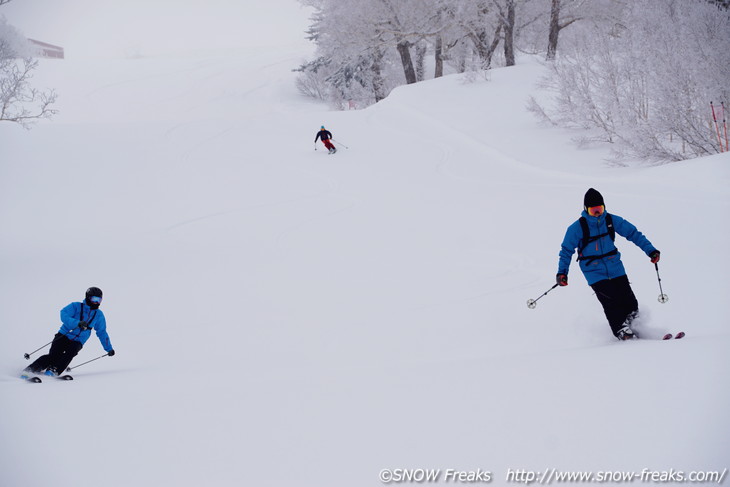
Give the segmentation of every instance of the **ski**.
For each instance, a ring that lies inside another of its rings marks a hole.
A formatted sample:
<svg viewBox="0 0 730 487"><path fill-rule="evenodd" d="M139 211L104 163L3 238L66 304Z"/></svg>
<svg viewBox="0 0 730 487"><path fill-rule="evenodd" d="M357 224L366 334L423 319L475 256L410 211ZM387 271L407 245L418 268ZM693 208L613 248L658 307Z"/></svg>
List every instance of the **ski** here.
<svg viewBox="0 0 730 487"><path fill-rule="evenodd" d="M20 378L33 383L42 383L42 379L34 375L23 373L25 374L21 374ZM61 380L74 380L73 376L66 374L67 375L55 376L49 376L56 379Z"/></svg>
<svg viewBox="0 0 730 487"><path fill-rule="evenodd" d="M680 339L684 337L685 336L685 332L679 332L675 335L671 334L673 333L668 333L663 336L662 339L663 340L669 340L673 338L676 339Z"/></svg>

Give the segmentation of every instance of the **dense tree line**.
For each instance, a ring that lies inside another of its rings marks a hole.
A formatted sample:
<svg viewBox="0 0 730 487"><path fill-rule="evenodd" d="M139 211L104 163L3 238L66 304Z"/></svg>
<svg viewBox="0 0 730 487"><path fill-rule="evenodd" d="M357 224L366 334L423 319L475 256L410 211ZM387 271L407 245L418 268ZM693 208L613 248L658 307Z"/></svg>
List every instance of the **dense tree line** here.
<svg viewBox="0 0 730 487"><path fill-rule="evenodd" d="M605 0L301 0L304 4L314 7L315 11L308 36L317 46L316 58L300 67L299 87L303 93L341 105L352 101L358 106L365 106L383 99L394 87L449 73L488 69L494 65L508 66L515 65L517 52L546 52L548 58L554 58L561 31L581 20L594 20L609 17L613 2Z"/></svg>
<svg viewBox="0 0 730 487"><path fill-rule="evenodd" d="M721 152L721 147L712 124L710 102L730 104L730 10L706 0L635 0L623 4L614 21L609 23L593 23L574 29L561 42L560 52L555 61L548 64L549 74L541 86L554 94L554 102L543 107L532 101L532 109L555 124L584 129L584 142L603 141L611 142L618 156L660 161L679 160Z"/></svg>
<svg viewBox="0 0 730 487"><path fill-rule="evenodd" d="M533 101L532 110L554 123L588 130L585 139L614 142L618 153L650 159L673 160L719 151L719 146L708 129L709 100L729 101L727 81L730 77L730 0L300 0L315 10L308 36L316 45L316 58L299 67L298 87L303 93L332 103L335 107L363 107L384 99L394 87L452 73L477 72L496 66L514 66L519 53L533 54L546 61L550 74L542 86L554 94L554 102L542 107Z"/></svg>

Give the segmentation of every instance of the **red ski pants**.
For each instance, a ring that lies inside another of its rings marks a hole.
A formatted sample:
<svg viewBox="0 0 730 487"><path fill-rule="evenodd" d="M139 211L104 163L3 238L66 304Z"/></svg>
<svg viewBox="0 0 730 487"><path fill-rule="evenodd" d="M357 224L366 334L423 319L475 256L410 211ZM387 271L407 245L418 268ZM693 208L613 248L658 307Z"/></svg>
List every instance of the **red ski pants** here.
<svg viewBox="0 0 730 487"><path fill-rule="evenodd" d="M322 141L326 148L329 150L335 149L334 145L331 143L330 139L322 139Z"/></svg>

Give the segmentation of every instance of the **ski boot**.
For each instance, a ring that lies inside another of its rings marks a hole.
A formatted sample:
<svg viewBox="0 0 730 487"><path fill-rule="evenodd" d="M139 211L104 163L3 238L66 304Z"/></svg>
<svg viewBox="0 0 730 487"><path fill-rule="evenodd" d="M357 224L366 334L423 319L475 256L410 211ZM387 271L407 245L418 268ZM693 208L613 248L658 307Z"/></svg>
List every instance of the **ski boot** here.
<svg viewBox="0 0 730 487"><path fill-rule="evenodd" d="M631 326L634 320L638 319L639 317L639 312L640 311L636 310L629 313L629 314L626 318L624 324L626 326Z"/></svg>
<svg viewBox="0 0 730 487"><path fill-rule="evenodd" d="M625 326L620 329L616 335L617 339L622 340L630 340L637 339L638 337L629 326Z"/></svg>

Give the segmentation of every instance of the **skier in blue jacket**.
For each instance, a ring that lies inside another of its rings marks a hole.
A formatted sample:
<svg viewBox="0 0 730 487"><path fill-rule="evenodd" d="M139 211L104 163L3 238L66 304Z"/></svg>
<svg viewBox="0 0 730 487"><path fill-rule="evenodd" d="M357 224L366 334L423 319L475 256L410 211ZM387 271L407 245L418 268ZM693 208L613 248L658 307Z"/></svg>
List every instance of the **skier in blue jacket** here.
<svg viewBox="0 0 730 487"><path fill-rule="evenodd" d="M72 302L61 310L60 314L62 325L51 344L49 353L40 357L27 367L24 371L38 374L42 373L53 376L58 375L64 371L89 338L93 329L109 357L116 355L106 329L106 322L104 314L99 308L103 295L102 291L97 287L91 287L86 291L84 302Z"/></svg>
<svg viewBox="0 0 730 487"><path fill-rule="evenodd" d="M602 195L591 187L585 194L583 216L568 227L559 254L558 272L556 276L557 284L561 286L568 286L567 274L572 257L577 248L580 268L589 284L593 289L603 308L613 333L619 340L638 338L631 326L632 321L638 316L638 302L632 290L621 259L621 255L613 241L616 232L639 247L655 264L660 258L660 253L642 233L632 224L620 216L607 213Z"/></svg>

